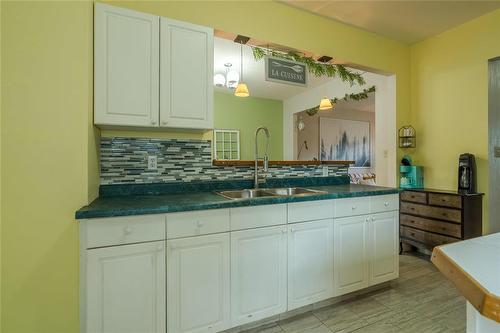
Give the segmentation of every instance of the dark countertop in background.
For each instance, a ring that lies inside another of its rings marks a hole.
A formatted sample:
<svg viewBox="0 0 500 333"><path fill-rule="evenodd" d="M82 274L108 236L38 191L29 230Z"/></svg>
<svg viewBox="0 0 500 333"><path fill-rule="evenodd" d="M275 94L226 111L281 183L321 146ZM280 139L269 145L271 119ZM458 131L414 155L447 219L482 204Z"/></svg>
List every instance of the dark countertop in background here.
<svg viewBox="0 0 500 333"><path fill-rule="evenodd" d="M76 219L153 214L188 211L223 208L264 205L308 201L353 197L357 197L400 193L400 189L376 186L345 184L329 184L331 185L313 186L302 186L307 188L328 192L323 194L318 194L301 197L262 197L258 198L233 200L224 198L212 191L176 193L172 194L107 196L101 196L89 205L82 208L76 212Z"/></svg>

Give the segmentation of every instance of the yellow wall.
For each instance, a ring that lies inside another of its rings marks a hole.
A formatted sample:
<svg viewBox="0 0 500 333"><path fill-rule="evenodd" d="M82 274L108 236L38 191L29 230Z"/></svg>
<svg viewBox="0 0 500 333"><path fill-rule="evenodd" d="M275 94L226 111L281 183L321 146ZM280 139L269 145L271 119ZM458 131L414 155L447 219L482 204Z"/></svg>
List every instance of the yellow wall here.
<svg viewBox="0 0 500 333"><path fill-rule="evenodd" d="M74 211L94 197L97 190L97 133L91 124L92 91L92 6L86 2L11 2L1 1L2 46L1 183L2 225L1 242L2 332L78 332L78 225L74 220ZM409 120L410 47L382 37L274 2L264 1L234 2L214 1L190 2L150 2L125 2L124 6L239 33L320 54L326 54L397 74L397 96L398 126ZM172 136L194 135L175 132Z"/></svg>
<svg viewBox="0 0 500 333"><path fill-rule="evenodd" d="M412 46L411 51L412 62L411 69L412 78L411 85L411 95L412 119L417 131L417 146L414 162L425 166L424 178L426 187L457 189L458 157L460 153L469 152L475 154L478 168L478 190L482 192L488 191L488 72L488 59L500 56L500 44L497 39L500 34L500 9L492 13L469 22L463 25ZM487 196L483 202L483 225L487 228Z"/></svg>
<svg viewBox="0 0 500 333"><path fill-rule="evenodd" d="M90 154L89 115L91 108L91 83L92 7L90 3L81 2L68 5L55 2L2 2L2 129L2 249L2 332L78 332L79 278L78 225L73 219L75 210L86 203L90 192L89 187L96 184L94 167L91 182L89 176L90 164L96 161L96 154Z"/></svg>

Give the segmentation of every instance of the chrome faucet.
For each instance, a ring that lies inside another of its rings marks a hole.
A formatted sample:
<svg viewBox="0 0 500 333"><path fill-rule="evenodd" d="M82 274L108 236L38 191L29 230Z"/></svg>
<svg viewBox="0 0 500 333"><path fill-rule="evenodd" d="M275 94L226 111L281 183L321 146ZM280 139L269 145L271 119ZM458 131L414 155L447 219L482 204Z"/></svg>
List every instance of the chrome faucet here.
<svg viewBox="0 0 500 333"><path fill-rule="evenodd" d="M269 131L266 127L262 126L258 128L257 128L255 132L255 158L254 181L254 188L258 189L259 185L258 172L258 161L261 160L263 161L263 169L266 173L268 170L268 166L269 160L268 156L270 135ZM258 151L258 133L262 130L263 130L266 136L266 151L263 158L259 158Z"/></svg>

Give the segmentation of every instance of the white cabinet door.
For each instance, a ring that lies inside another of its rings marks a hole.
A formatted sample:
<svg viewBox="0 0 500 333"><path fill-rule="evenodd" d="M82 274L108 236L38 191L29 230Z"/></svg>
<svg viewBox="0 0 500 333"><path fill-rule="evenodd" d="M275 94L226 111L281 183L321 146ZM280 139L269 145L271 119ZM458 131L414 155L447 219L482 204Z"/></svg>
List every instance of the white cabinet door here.
<svg viewBox="0 0 500 333"><path fill-rule="evenodd" d="M236 326L275 315L286 311L287 293L286 285L287 281L287 231L285 226L269 227L235 232L231 232L231 303L232 325Z"/></svg>
<svg viewBox="0 0 500 333"><path fill-rule="evenodd" d="M393 212L374 214L370 216L369 228L370 242L369 240L370 285L377 284L397 278L399 274L399 263L398 248L399 244L398 219L398 211Z"/></svg>
<svg viewBox="0 0 500 333"><path fill-rule="evenodd" d="M309 304L333 297L334 284L333 257L333 219L322 220L295 224L289 226L288 249L288 311Z"/></svg>
<svg viewBox="0 0 500 333"><path fill-rule="evenodd" d="M166 305L165 296L165 256L164 241L153 242L86 250L86 277L87 281L86 292L87 333L123 333L127 332L156 333L165 333Z"/></svg>
<svg viewBox="0 0 500 333"><path fill-rule="evenodd" d="M95 3L94 36L94 123L101 125L149 126L158 127L159 115L159 17L152 15L115 7L99 3Z"/></svg>
<svg viewBox="0 0 500 333"><path fill-rule="evenodd" d="M164 127L208 129L213 128L213 29L188 23L165 18L161 18L160 67L160 125Z"/></svg>
<svg viewBox="0 0 500 333"><path fill-rule="evenodd" d="M348 293L368 286L368 272L367 243L368 239L367 232L367 219L370 217L366 216L359 216L334 219L334 264L335 274L336 296Z"/></svg>
<svg viewBox="0 0 500 333"><path fill-rule="evenodd" d="M167 242L167 279L168 311L167 322L169 333L193 332L220 332L230 327L230 247L229 233L219 234L171 240Z"/></svg>

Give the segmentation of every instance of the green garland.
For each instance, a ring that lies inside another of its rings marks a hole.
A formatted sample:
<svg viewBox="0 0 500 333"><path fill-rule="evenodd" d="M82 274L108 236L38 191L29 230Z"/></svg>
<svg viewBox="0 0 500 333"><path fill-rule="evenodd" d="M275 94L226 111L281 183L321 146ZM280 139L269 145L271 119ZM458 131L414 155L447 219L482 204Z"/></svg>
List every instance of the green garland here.
<svg viewBox="0 0 500 333"><path fill-rule="evenodd" d="M339 101L342 100L346 101L350 100L359 101L368 98L368 94L376 91L375 85L371 87L362 91L363 92L357 93L345 94L345 96L341 98L337 98L337 97L330 99L330 101L333 105ZM319 110L319 105L315 106L315 107L304 110L309 116L312 116L316 114Z"/></svg>
<svg viewBox="0 0 500 333"><path fill-rule="evenodd" d="M294 61L300 62L306 65L310 73L317 77L325 76L330 77L339 77L342 81L347 82L352 86L355 84L361 85L365 84L365 81L361 74L352 71L340 64L335 64L319 62L312 58L303 56L295 52L290 52L286 53L273 50L268 50L256 46L252 46L253 55L255 60L260 60L267 55Z"/></svg>

